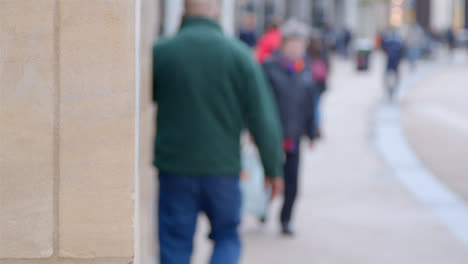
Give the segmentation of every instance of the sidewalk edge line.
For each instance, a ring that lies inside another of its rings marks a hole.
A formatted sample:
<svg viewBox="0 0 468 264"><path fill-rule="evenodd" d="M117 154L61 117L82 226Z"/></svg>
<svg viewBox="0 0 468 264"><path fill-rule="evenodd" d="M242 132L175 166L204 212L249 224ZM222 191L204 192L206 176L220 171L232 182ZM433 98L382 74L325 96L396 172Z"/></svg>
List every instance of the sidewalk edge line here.
<svg viewBox="0 0 468 264"><path fill-rule="evenodd" d="M437 221L449 231L451 235L468 249L468 207L462 198L441 181L430 171L425 167L416 154L409 145L406 139L401 123L400 112L397 105L392 105L379 105L375 120L375 143L379 151L395 178L420 204L426 208ZM399 100L402 99L406 90L420 81L425 77L435 72L448 63L442 62L429 65L429 66L402 82L400 89Z"/></svg>

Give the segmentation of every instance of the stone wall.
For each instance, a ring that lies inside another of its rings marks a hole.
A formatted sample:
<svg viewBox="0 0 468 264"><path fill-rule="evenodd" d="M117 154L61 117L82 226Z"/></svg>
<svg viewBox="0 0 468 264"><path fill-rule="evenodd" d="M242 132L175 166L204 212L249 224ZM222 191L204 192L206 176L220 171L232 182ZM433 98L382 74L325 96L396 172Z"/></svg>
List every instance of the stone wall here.
<svg viewBox="0 0 468 264"><path fill-rule="evenodd" d="M0 263L131 263L136 253L144 260L154 255L153 229L154 177L150 163L154 112L150 100L150 48L154 34L153 29L157 20L155 0L142 0L142 77L140 129L136 129L136 74L135 1L123 0L0 0L0 240ZM135 195L136 161L140 163L140 192ZM135 132L140 132L140 160L135 160ZM139 202L140 214L135 214L135 197ZM135 226L147 226L139 229L140 233L135 236ZM138 252L135 252L135 237L137 237Z"/></svg>
<svg viewBox="0 0 468 264"><path fill-rule="evenodd" d="M159 29L159 1L151 0L142 0L141 35L141 83L140 106L140 184L139 192L140 197L140 228L138 253L141 257L141 263L155 263L157 248L155 236L156 231L155 210L156 193L157 187L155 179L156 173L152 165L153 153L153 140L155 132L155 112L154 105L152 101L152 48Z"/></svg>
<svg viewBox="0 0 468 264"><path fill-rule="evenodd" d="M56 4L54 0L31 1L0 0L0 204L0 258L40 258L49 257L54 254L54 247L56 215L54 211L58 196L54 195L57 160L56 128L57 124L56 108L57 94L57 76L55 72L57 61L55 47L55 16Z"/></svg>

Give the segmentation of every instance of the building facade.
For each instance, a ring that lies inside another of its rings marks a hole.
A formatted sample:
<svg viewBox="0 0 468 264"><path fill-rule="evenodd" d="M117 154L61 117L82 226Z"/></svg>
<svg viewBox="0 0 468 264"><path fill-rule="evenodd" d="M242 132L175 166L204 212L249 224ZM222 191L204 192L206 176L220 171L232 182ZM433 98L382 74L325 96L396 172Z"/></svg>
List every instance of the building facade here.
<svg viewBox="0 0 468 264"><path fill-rule="evenodd" d="M273 10L273 12L267 13L266 16L270 15L284 19L295 18L305 22L316 28L320 28L326 25L331 26L337 30L341 30L347 28L355 32L357 36L366 37L372 35L379 29L380 30L388 26L389 0L376 0L372 1L354 0L272 0L258 0L260 1L250 0L239 1L239 5L244 6L249 5L253 7L261 23L265 18L265 10ZM265 8L265 6L270 6L273 8Z"/></svg>
<svg viewBox="0 0 468 264"><path fill-rule="evenodd" d="M465 21L464 19L465 23L465 29L468 29L468 0L465 0L464 7L464 13Z"/></svg>
<svg viewBox="0 0 468 264"><path fill-rule="evenodd" d="M0 0L0 255L0 264L61 263L150 263L156 248L154 241L154 172L150 165L154 109L150 100L151 47L157 21L157 0L84 0L78 1L56 0Z"/></svg>

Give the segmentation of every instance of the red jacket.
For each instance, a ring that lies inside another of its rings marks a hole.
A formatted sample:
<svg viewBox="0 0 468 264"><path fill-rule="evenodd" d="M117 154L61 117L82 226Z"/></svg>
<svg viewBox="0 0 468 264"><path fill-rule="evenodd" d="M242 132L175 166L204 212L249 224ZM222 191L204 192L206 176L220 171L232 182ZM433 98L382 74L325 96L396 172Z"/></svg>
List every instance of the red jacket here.
<svg viewBox="0 0 468 264"><path fill-rule="evenodd" d="M277 28L275 28L270 30L263 35L258 42L256 50L256 57L259 63L264 63L264 61L268 59L273 53L275 51L280 48L280 47L282 43L282 38L280 30Z"/></svg>

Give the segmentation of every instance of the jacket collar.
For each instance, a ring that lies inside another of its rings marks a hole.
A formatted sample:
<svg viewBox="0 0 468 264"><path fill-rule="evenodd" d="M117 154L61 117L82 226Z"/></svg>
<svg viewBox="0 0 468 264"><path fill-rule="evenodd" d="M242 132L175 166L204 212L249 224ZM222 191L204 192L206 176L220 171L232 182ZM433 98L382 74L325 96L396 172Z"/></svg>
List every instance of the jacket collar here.
<svg viewBox="0 0 468 264"><path fill-rule="evenodd" d="M280 66L286 72L290 74L298 74L303 72L306 68L307 64L304 58L302 58L295 60L291 60L287 58L284 55L280 50L276 50L278 51L275 51L270 59Z"/></svg>

